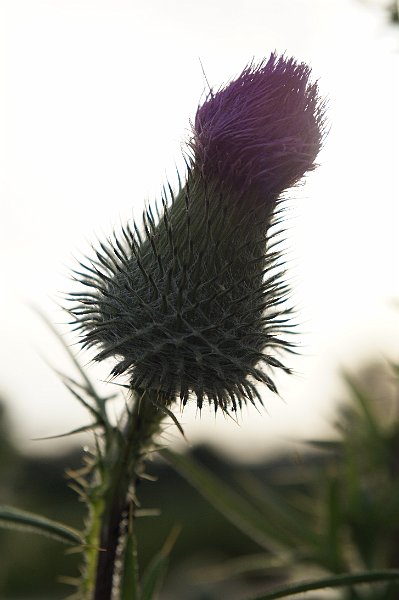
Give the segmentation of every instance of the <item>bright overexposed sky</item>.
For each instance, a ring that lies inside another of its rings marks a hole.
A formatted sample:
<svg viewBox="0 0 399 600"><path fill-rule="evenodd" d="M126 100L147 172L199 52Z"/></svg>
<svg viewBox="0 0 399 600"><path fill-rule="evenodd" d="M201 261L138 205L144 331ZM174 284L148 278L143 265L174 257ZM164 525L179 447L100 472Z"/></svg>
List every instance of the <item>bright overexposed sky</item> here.
<svg viewBox="0 0 399 600"><path fill-rule="evenodd" d="M392 303L399 298L398 260L399 190L399 29L389 25L384 11L359 0L157 0L1 0L0 127L0 320L0 392L10 409L18 439L28 451L53 452L53 442L30 442L32 438L60 433L88 422L83 409L70 397L44 360L72 374L73 370L58 343L28 306L31 302L45 312L53 323L63 323L66 317L54 303L69 289L69 269L95 238L108 235L121 221L139 215L145 201L156 198L167 178L175 182L176 165L181 165L181 143L187 138L189 123L206 88L200 58L210 84L217 87L238 73L252 58L261 59L275 49L310 63L324 95L329 97L330 134L319 158L320 166L291 196L287 241L294 299L299 308L302 356L290 360L297 375L279 380L282 399L265 393L267 412L245 409L238 425L205 409L200 419L191 408L181 416L188 440L209 439L236 453L262 454L273 442L300 437L316 437L327 431L335 400L343 393L338 374L341 367L355 368L363 359L399 355L399 311ZM105 379L109 371L105 367L92 370L94 379ZM91 356L79 354L83 363Z"/></svg>

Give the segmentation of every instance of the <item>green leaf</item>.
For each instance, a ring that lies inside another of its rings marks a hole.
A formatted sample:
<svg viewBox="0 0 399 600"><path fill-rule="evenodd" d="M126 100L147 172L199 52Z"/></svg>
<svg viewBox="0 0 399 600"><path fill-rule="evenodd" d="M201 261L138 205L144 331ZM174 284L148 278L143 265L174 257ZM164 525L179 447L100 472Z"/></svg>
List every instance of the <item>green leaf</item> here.
<svg viewBox="0 0 399 600"><path fill-rule="evenodd" d="M20 530L40 534L54 539L61 542L72 545L81 545L84 543L80 532L63 524L29 512L4 505L0 507L0 527Z"/></svg>
<svg viewBox="0 0 399 600"><path fill-rule="evenodd" d="M383 435L381 431L377 420L371 408L371 402L368 396L360 389L351 376L344 372L344 379L350 390L354 399L356 401L364 415L366 422L370 432L375 439L379 440L383 439Z"/></svg>
<svg viewBox="0 0 399 600"><path fill-rule="evenodd" d="M120 586L120 600L140 600L141 597L139 587L138 567L137 556L137 548L136 539L133 531L132 531L130 527L127 536L123 559L123 567Z"/></svg>
<svg viewBox="0 0 399 600"><path fill-rule="evenodd" d="M388 360L388 363L396 376L397 377L399 377L399 363L395 363L391 361Z"/></svg>
<svg viewBox="0 0 399 600"><path fill-rule="evenodd" d="M340 533L343 523L341 512L341 507L339 489L339 482L337 477L332 477L327 482L327 503L326 507L327 513L327 532L327 544L323 543L325 550L329 568L333 572L338 572L343 569L343 560L341 556L340 537Z"/></svg>
<svg viewBox="0 0 399 600"><path fill-rule="evenodd" d="M175 527L171 532L160 552L154 556L143 576L141 584L142 590L140 600L154 600L156 597L162 585L166 572L168 564L169 556L178 536L180 532L180 527Z"/></svg>
<svg viewBox="0 0 399 600"><path fill-rule="evenodd" d="M371 571L360 573L338 575L321 579L296 583L278 588L265 594L251 598L250 600L275 600L291 596L310 591L317 590L355 585L363 583L383 582L386 581L399 580L399 570L386 570L382 571Z"/></svg>
<svg viewBox="0 0 399 600"><path fill-rule="evenodd" d="M185 479L227 519L234 525L262 547L274 553L278 554L282 551L292 548L292 534L281 526L279 520L274 518L273 513L267 517L248 501L206 469L198 464L189 456L174 453L167 449L162 449L160 453Z"/></svg>
<svg viewBox="0 0 399 600"><path fill-rule="evenodd" d="M166 573L168 561L166 557L159 553L152 560L143 578L142 587L142 592L139 600L153 600L159 591L164 579Z"/></svg>

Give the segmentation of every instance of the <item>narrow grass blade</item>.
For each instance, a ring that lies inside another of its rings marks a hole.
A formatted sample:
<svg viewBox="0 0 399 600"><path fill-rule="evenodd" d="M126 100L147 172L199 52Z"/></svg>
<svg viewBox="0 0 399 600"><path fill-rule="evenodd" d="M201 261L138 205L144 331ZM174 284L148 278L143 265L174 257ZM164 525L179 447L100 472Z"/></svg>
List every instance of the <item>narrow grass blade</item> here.
<svg viewBox="0 0 399 600"><path fill-rule="evenodd" d="M317 450L321 450L327 452L336 452L341 450L342 443L341 440L305 440L305 444L317 449Z"/></svg>
<svg viewBox="0 0 399 600"><path fill-rule="evenodd" d="M291 547L296 547L300 544L309 548L317 549L320 537L314 533L314 525L313 520L301 510L297 509L294 504L284 497L281 492L278 492L258 481L254 476L245 473L240 476L239 480L244 490L249 493L252 500L262 514L264 519L272 519L285 531L287 538L293 541Z"/></svg>
<svg viewBox="0 0 399 600"><path fill-rule="evenodd" d="M137 550L136 539L133 531L129 531L127 535L126 546L124 550L122 576L120 586L120 594L119 596L120 600L140 600L139 577L138 573Z"/></svg>
<svg viewBox="0 0 399 600"><path fill-rule="evenodd" d="M268 593L251 598L250 600L275 600L292 596L309 591L320 590L328 588L333 588L351 586L364 583L385 582L399 580L399 570L383 570L381 571L371 571L360 573L338 575L316 580L297 583L278 588Z"/></svg>
<svg viewBox="0 0 399 600"><path fill-rule="evenodd" d="M142 589L140 597L140 600L154 600L156 597L162 585L166 572L168 564L169 556L180 532L180 527L175 527L171 532L160 552L156 555L155 555L143 576L141 587Z"/></svg>
<svg viewBox="0 0 399 600"><path fill-rule="evenodd" d="M69 431L61 434L57 434L49 436L35 438L31 441L43 441L57 439L70 436L75 434L82 433L95 430L95 429L103 424L96 422L95 423L89 424Z"/></svg>
<svg viewBox="0 0 399 600"><path fill-rule="evenodd" d="M103 415L99 410L100 409L95 408L88 403L81 395L76 392L70 384L65 381L63 383L68 390L86 409L95 417L97 421L101 423L105 426L107 424L104 420Z"/></svg>
<svg viewBox="0 0 399 600"><path fill-rule="evenodd" d="M212 564L202 568L195 568L193 571L193 577L198 581L206 583L227 580L239 577L239 576L257 573L260 574L267 574L284 571L292 567L295 556L291 553L281 554L279 557L270 555L270 553L264 554L247 555L240 557L231 559L222 563Z"/></svg>
<svg viewBox="0 0 399 600"><path fill-rule="evenodd" d="M81 534L76 530L65 525L38 515L8 506L0 506L0 527L20 530L40 534L70 545L81 545L83 541Z"/></svg>
<svg viewBox="0 0 399 600"><path fill-rule="evenodd" d="M272 514L267 518L252 504L202 466L197 463L188 455L177 454L167 449L162 449L160 453L205 499L236 527L265 549L277 554L292 547L291 535L287 535L287 532L280 528L278 520L273 518Z"/></svg>
<svg viewBox="0 0 399 600"><path fill-rule="evenodd" d="M90 379L70 348L61 335L42 311L37 306L31 305L31 307L57 338L84 381L86 391L95 401L98 409L104 420L106 416L104 399L99 396L94 387Z"/></svg>
<svg viewBox="0 0 399 600"><path fill-rule="evenodd" d="M352 377L346 373L344 373L344 379L351 392L354 399L363 413L370 432L376 440L380 441L383 439L383 435L381 431L376 417L373 413L371 406L371 402L369 398L358 386Z"/></svg>
<svg viewBox="0 0 399 600"><path fill-rule="evenodd" d="M344 570L345 561L342 555L341 542L341 534L344 518L342 514L341 502L339 490L339 480L335 477L331 477L326 483L327 490L326 507L327 511L326 534L327 543L322 544L324 545L326 558L329 569L333 572L338 572Z"/></svg>

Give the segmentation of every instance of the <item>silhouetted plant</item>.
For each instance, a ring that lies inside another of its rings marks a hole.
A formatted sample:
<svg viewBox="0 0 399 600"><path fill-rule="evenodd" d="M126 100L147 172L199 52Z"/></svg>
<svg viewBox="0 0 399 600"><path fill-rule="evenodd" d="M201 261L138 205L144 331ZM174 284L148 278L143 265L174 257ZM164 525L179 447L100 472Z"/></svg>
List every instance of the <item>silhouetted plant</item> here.
<svg viewBox="0 0 399 600"><path fill-rule="evenodd" d="M5 507L0 513L2 523L27 527L80 547L85 557L76 597L85 600L151 600L159 590L175 535L174 531L141 578L138 570L135 520L140 513L136 484L146 476L146 459L157 446L164 419L168 417L182 430L173 411L178 401L183 407L192 398L201 410L205 401L225 413L235 412L245 403L263 402L257 382L276 392L273 370L290 371L279 355L293 350L291 312L287 302L289 288L285 278L281 240L284 193L313 168L324 137L324 102L319 98L317 83L311 83L309 67L290 58L272 54L268 60L249 64L237 78L215 92L211 89L204 103L198 108L186 150L186 176L175 193L169 185L159 204L144 211L142 224L127 223L107 240L100 240L92 258L84 259L74 273L82 288L69 295L69 311L84 348L96 348L95 360L113 359L112 377L125 375L126 405L116 426L110 419L107 405L109 398L98 395L86 373L72 357L80 373L79 381L63 375L65 385L90 413L92 421L76 431L95 431L95 450L82 469L72 473L77 491L90 509L83 533L47 519ZM216 481L217 501L235 518L239 509L241 525L256 533L260 520ZM369 573L336 578L335 585L356 581L397 577L397 573ZM293 524L295 515L281 512L279 518ZM298 520L293 535L304 535L306 531ZM307 539L312 545L318 541L309 529ZM315 582L308 584L309 590L321 585ZM281 597L281 590L268 597Z"/></svg>
<svg viewBox="0 0 399 600"><path fill-rule="evenodd" d="M110 428L103 405L95 410L96 426L101 426L105 434L105 447L101 451L101 476L89 503L102 506L87 531L89 542L107 550L95 557L96 580L93 589L92 564L88 560L83 593L94 594L95 599L110 598L115 579L115 560L122 540L125 548L134 547L135 481L143 475L143 459L153 444L165 415L174 416L170 409L178 397L183 407L193 395L200 410L205 400L224 411L236 410L244 402L262 399L253 381L263 382L271 391L277 391L269 371L279 368L289 372L277 356L280 349L291 349L292 343L287 340L290 315L285 303L288 287L284 280L275 228L279 224L281 193L312 169L323 138L324 104L319 98L316 84L309 83L310 71L306 65L272 54L269 60L247 66L239 77L215 93L211 90L204 104L198 108L188 145L186 179L175 194L169 185L169 199L162 195L162 209L149 207L144 213L142 226L127 224L106 243L100 242L94 258L85 262L75 274L88 291L73 293L71 313L83 337L83 347L98 347L97 362L112 357L117 359L111 375L128 374L132 400L123 429Z"/></svg>

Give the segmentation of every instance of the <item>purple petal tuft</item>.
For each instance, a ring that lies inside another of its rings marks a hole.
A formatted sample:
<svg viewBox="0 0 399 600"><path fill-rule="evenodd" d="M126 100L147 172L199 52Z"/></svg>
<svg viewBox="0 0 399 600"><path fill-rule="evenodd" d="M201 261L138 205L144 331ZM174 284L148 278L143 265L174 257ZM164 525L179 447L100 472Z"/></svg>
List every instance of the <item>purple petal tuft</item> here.
<svg viewBox="0 0 399 600"><path fill-rule="evenodd" d="M269 198L276 198L282 191L295 184L308 171L312 170L324 136L324 103L319 97L317 84L309 81L310 69L306 64L297 62L292 58L271 54L270 58L256 65L252 63L246 67L239 77L214 94L212 90L203 105L198 108L194 125L194 135L191 145L196 163L205 177L211 177L230 187L241 195L250 191L256 191Z"/></svg>

